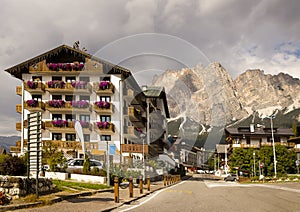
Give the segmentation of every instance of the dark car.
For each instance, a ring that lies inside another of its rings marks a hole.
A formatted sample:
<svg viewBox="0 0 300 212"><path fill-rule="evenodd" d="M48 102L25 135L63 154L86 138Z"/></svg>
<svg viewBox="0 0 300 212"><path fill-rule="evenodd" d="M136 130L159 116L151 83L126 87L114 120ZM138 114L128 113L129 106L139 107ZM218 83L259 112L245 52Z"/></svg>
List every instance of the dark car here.
<svg viewBox="0 0 300 212"><path fill-rule="evenodd" d="M228 176L223 179L227 182L228 181L238 181L238 176L235 174L229 174Z"/></svg>

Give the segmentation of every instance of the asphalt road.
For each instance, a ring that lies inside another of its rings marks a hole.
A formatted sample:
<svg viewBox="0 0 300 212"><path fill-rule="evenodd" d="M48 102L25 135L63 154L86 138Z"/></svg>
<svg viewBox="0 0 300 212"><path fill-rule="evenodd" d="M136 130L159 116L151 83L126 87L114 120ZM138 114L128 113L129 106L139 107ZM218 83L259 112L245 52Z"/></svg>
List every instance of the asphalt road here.
<svg viewBox="0 0 300 212"><path fill-rule="evenodd" d="M139 200L129 205L125 205L114 211L129 211L133 212L138 211L181 211L193 211L197 212L202 211L218 211L222 212L227 211L270 211L274 212L281 211L300 211L300 183L292 183L268 185L260 185L250 184L252 185L239 184L234 182L214 181L204 178L205 175L194 175L193 179L185 181L154 193L147 197Z"/></svg>

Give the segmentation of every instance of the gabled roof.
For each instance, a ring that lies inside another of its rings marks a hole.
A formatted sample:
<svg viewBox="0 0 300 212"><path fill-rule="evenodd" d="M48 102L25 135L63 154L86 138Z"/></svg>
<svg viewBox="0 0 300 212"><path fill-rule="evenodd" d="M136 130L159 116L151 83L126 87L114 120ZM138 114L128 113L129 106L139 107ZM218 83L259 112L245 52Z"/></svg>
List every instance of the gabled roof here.
<svg viewBox="0 0 300 212"><path fill-rule="evenodd" d="M62 55L68 60L72 59L74 61L80 61L84 62L86 57L87 58L99 62L103 64L103 69L104 69L106 73L117 74L122 74L124 78L131 76L131 72L129 70L119 66L113 64L103 60L85 52L71 47L66 45L61 45L51 50L37 56L21 63L5 70L5 71L9 73L13 76L19 79L22 79L22 73L28 73L29 71L29 66L33 65L46 59L46 60L58 58L62 58L59 56ZM63 61L57 61L60 62L65 62Z"/></svg>
<svg viewBox="0 0 300 212"><path fill-rule="evenodd" d="M167 101L166 94L164 88L165 87L163 87L152 86L142 87L143 93L147 98L159 98L163 99L165 109L166 117L169 118L170 118L170 116Z"/></svg>
<svg viewBox="0 0 300 212"><path fill-rule="evenodd" d="M229 134L237 136L248 135L264 136L268 136L271 135L272 132L270 128L255 128L254 132L250 132L250 127L248 131L247 131L243 129L247 129L247 127L241 127L239 128L225 128L225 132L229 133ZM291 129L285 128L273 128L273 131L274 135L287 136L294 136L294 134Z"/></svg>

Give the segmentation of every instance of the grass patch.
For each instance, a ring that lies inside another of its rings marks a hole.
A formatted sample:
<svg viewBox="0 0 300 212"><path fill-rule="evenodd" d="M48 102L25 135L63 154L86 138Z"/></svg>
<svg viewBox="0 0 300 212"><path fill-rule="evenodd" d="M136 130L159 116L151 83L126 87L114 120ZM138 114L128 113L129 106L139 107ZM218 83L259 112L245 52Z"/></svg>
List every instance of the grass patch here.
<svg viewBox="0 0 300 212"><path fill-rule="evenodd" d="M66 188L71 188L70 191L72 188L75 189L80 190L89 189L96 190L110 188L109 186L101 184L94 184L90 183L76 182L68 181L56 180L51 181L56 185L58 190L62 191L68 189Z"/></svg>

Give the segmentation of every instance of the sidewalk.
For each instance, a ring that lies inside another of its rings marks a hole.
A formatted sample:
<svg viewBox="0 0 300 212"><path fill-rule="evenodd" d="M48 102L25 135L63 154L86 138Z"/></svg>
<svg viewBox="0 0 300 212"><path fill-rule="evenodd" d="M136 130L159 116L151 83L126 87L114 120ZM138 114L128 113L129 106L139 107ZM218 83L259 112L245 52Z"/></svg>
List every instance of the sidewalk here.
<svg viewBox="0 0 300 212"><path fill-rule="evenodd" d="M16 210L23 209L27 208L27 211L34 207L39 207L39 211L43 211L42 209L48 210L51 206L51 210L55 210L64 211L65 207L65 211L69 211L70 207L74 207L76 205L76 211L86 211L88 207L88 211L110 211L123 205L128 204L134 201L152 193L156 191L164 188L169 186L164 186L164 181L159 181L157 182L151 182L150 191L147 191L147 185L144 185L143 194L140 194L140 189L135 187L134 186L133 193L133 198L129 198L129 188L123 189L119 188L119 203L114 203L114 193L113 189L109 189L94 191L88 191L77 193L58 192L58 193L40 196L40 200L48 199L47 203L43 202L26 203L19 200L13 200L12 204L4 206L0 206L0 211L11 211ZM79 203L81 204L72 204L74 203Z"/></svg>

